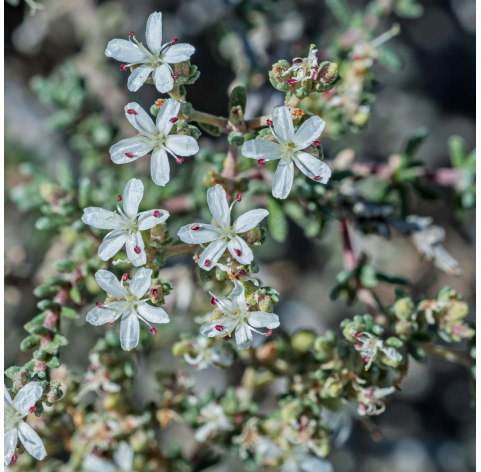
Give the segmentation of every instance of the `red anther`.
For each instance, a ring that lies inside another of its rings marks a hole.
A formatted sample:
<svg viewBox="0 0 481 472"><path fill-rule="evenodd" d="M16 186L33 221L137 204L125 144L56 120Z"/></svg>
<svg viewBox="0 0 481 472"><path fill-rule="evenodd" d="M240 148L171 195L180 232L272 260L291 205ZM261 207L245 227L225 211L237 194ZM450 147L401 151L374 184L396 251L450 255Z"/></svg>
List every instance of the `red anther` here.
<svg viewBox="0 0 481 472"><path fill-rule="evenodd" d="M178 38L177 37L173 37L171 43L174 44L178 42Z"/></svg>
<svg viewBox="0 0 481 472"><path fill-rule="evenodd" d="M243 420L243 416L241 414L237 414L235 420L236 424L242 424Z"/></svg>
<svg viewBox="0 0 481 472"><path fill-rule="evenodd" d="M171 77L175 80L180 76L176 74L171 74Z"/></svg>
<svg viewBox="0 0 481 472"><path fill-rule="evenodd" d="M11 460L11 464L15 464L18 458L17 454L13 454Z"/></svg>
<svg viewBox="0 0 481 472"><path fill-rule="evenodd" d="M272 329L269 329L265 334L266 337L270 337L268 336L272 335L273 331Z"/></svg>
<svg viewBox="0 0 481 472"><path fill-rule="evenodd" d="M122 196L120 195L119 194L117 198L117 202L123 201L122 200Z"/></svg>
<svg viewBox="0 0 481 472"><path fill-rule="evenodd" d="M316 70L315 70L312 75L312 79L315 81L317 81L319 76L319 72Z"/></svg>
<svg viewBox="0 0 481 472"><path fill-rule="evenodd" d="M155 335L156 333L157 335L157 330L153 327L150 329L150 333Z"/></svg>
<svg viewBox="0 0 481 472"><path fill-rule="evenodd" d="M113 326L113 322L109 322L107 323L111 326Z"/></svg>
<svg viewBox="0 0 481 472"><path fill-rule="evenodd" d="M206 267L210 267L211 263L211 261L207 259L206 261L205 259L204 266Z"/></svg>
<svg viewBox="0 0 481 472"><path fill-rule="evenodd" d="M370 358L368 357L364 357L363 360L366 364L367 363L370 361Z"/></svg>
<svg viewBox="0 0 481 472"><path fill-rule="evenodd" d="M262 165L260 166L265 166L267 163L265 159L259 159L257 162L257 164Z"/></svg>
<svg viewBox="0 0 481 472"><path fill-rule="evenodd" d="M157 289L153 289L152 292L152 296L155 297L158 295L158 291Z"/></svg>
<svg viewBox="0 0 481 472"><path fill-rule="evenodd" d="M211 297L211 301L210 301L212 305L216 305L217 303L217 299L215 297Z"/></svg>
<svg viewBox="0 0 481 472"><path fill-rule="evenodd" d="M240 257L242 253L241 250L235 248L234 251L237 256Z"/></svg>
<svg viewBox="0 0 481 472"><path fill-rule="evenodd" d="M272 126L273 125L273 121L269 119L267 119L266 122L268 126Z"/></svg>
<svg viewBox="0 0 481 472"><path fill-rule="evenodd" d="M297 79L291 79L287 82L289 85L293 85L297 84L298 80L297 82Z"/></svg>
<svg viewBox="0 0 481 472"><path fill-rule="evenodd" d="M183 163L184 161L184 159L182 158L176 158L176 161L179 165Z"/></svg>
<svg viewBox="0 0 481 472"><path fill-rule="evenodd" d="M238 193L236 197L236 201L239 202L241 202L242 197L242 193Z"/></svg>
<svg viewBox="0 0 481 472"><path fill-rule="evenodd" d="M201 228L200 224L196 223L190 226L192 227L189 229L196 231L200 229Z"/></svg>
<svg viewBox="0 0 481 472"><path fill-rule="evenodd" d="M362 343L358 342L356 344L355 342L355 347L359 349L362 348Z"/></svg>
<svg viewBox="0 0 481 472"><path fill-rule="evenodd" d="M320 176L315 176L314 175L313 180L317 182L318 181L320 180Z"/></svg>
<svg viewBox="0 0 481 472"><path fill-rule="evenodd" d="M125 112L127 112L127 114L136 115L138 114L135 109L129 109Z"/></svg>
<svg viewBox="0 0 481 472"><path fill-rule="evenodd" d="M103 305L99 302L97 302L95 303L98 308L101 308L102 306Z"/></svg>
<svg viewBox="0 0 481 472"><path fill-rule="evenodd" d="M321 145L320 141L316 140L317 141L313 141L312 144L317 147L320 147Z"/></svg>
<svg viewBox="0 0 481 472"><path fill-rule="evenodd" d="M249 274L244 270L240 270L239 273L239 275L243 276L247 276Z"/></svg>
<svg viewBox="0 0 481 472"><path fill-rule="evenodd" d="M134 251L136 254L140 254L141 251L139 247L137 246L135 246L134 249Z"/></svg>
<svg viewBox="0 0 481 472"><path fill-rule="evenodd" d="M215 325L215 329L220 332L221 331L225 330L224 329L224 326L220 325Z"/></svg>
<svg viewBox="0 0 481 472"><path fill-rule="evenodd" d="M358 331L354 333L354 337L359 338L363 337L362 336L362 332L360 331Z"/></svg>
<svg viewBox="0 0 481 472"><path fill-rule="evenodd" d="M153 215L155 218L159 218L161 216L161 212L157 210L156 209L153 213Z"/></svg>
<svg viewBox="0 0 481 472"><path fill-rule="evenodd" d="M29 413L34 413L37 409L37 407L35 406L33 406L29 409Z"/></svg>
<svg viewBox="0 0 481 472"><path fill-rule="evenodd" d="M293 58L293 63L296 64L298 64L302 62L302 59L298 58L294 59Z"/></svg>
<svg viewBox="0 0 481 472"><path fill-rule="evenodd" d="M135 35L136 34L132 31L131 30L128 34L129 37L131 37Z"/></svg>
<svg viewBox="0 0 481 472"><path fill-rule="evenodd" d="M125 281L123 282L127 281L128 277L128 274L126 273L124 273L122 277L122 281Z"/></svg>
<svg viewBox="0 0 481 472"><path fill-rule="evenodd" d="M178 118L176 117L174 117L169 120L171 123L176 123L178 120Z"/></svg>
<svg viewBox="0 0 481 472"><path fill-rule="evenodd" d="M126 64L122 64L120 67L120 70L125 71L129 70L128 69L128 66Z"/></svg>
<svg viewBox="0 0 481 472"><path fill-rule="evenodd" d="M134 154L130 152L128 152L124 154L127 156L125 157L132 158L134 157Z"/></svg>
<svg viewBox="0 0 481 472"><path fill-rule="evenodd" d="M364 413L367 409L367 407L363 404L362 403L358 405L359 410L363 411Z"/></svg>

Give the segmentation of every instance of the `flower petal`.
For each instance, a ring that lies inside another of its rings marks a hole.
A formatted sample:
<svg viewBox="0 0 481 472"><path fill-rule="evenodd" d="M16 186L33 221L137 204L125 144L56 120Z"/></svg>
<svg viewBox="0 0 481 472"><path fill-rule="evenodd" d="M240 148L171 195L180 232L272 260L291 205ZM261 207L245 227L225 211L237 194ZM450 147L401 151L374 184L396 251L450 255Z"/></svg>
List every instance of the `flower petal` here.
<svg viewBox="0 0 481 472"><path fill-rule="evenodd" d="M214 337L216 336L228 334L228 330L225 326L224 329L220 331L215 328L217 326L223 326L222 323L222 319L212 321L205 324L200 328L200 334L207 337Z"/></svg>
<svg viewBox="0 0 481 472"><path fill-rule="evenodd" d="M163 308L159 307L154 307L148 304L138 305L137 311L140 316L146 320L151 323L157 323L161 324L170 322L170 318Z"/></svg>
<svg viewBox="0 0 481 472"><path fill-rule="evenodd" d="M230 224L230 209L227 200L226 193L224 189L221 185L218 184L213 187L207 190L207 200L209 208L214 219L218 223Z"/></svg>
<svg viewBox="0 0 481 472"><path fill-rule="evenodd" d="M150 50L154 55L158 55L160 52L162 44L162 13L158 12L154 12L149 16L146 27L146 42Z"/></svg>
<svg viewBox="0 0 481 472"><path fill-rule="evenodd" d="M195 49L192 45L184 43L179 44L175 44L166 48L162 55L162 59L168 63L174 64L186 61L188 61L192 55L195 51Z"/></svg>
<svg viewBox="0 0 481 472"><path fill-rule="evenodd" d="M149 115L141 106L134 102L129 102L124 108L125 113L127 119L134 128L140 133L144 135L153 135L157 134L157 129L152 119ZM134 110L136 113L128 113L128 110Z"/></svg>
<svg viewBox="0 0 481 472"><path fill-rule="evenodd" d="M116 311L106 308L101 308L96 306L91 310L87 313L86 321L94 326L99 326L115 321Z"/></svg>
<svg viewBox="0 0 481 472"><path fill-rule="evenodd" d="M141 180L133 178L128 181L125 187L123 194L123 200L122 198L124 212L128 217L132 218L136 217L138 212L138 208L143 197L144 190L144 186Z"/></svg>
<svg viewBox="0 0 481 472"><path fill-rule="evenodd" d="M4 383L4 406L7 405L13 405L13 402L7 388Z"/></svg>
<svg viewBox="0 0 481 472"><path fill-rule="evenodd" d="M129 290L132 295L138 299L142 298L145 294L149 288L151 284L151 279L153 271L151 269L141 268L136 273L132 279L131 283L129 287Z"/></svg>
<svg viewBox="0 0 481 472"><path fill-rule="evenodd" d="M184 242L190 244L197 244L210 242L218 238L219 238L220 231L218 227L208 224L198 223L200 229L194 230L191 229L193 225L191 224L182 227L177 234L180 239Z"/></svg>
<svg viewBox="0 0 481 472"><path fill-rule="evenodd" d="M104 261L111 259L115 254L117 254L127 241L128 237L127 233L123 231L115 231L107 236L99 247L98 252L99 257Z"/></svg>
<svg viewBox="0 0 481 472"><path fill-rule="evenodd" d="M174 80L171 74L171 70L167 64L163 64L154 70L153 76L153 80L157 90L161 93L167 93L173 89L174 84Z"/></svg>
<svg viewBox="0 0 481 472"><path fill-rule="evenodd" d="M238 349L242 350L247 349L251 346L253 342L252 333L250 329L243 323L236 326L235 334L236 342Z"/></svg>
<svg viewBox="0 0 481 472"><path fill-rule="evenodd" d="M118 299L124 299L127 294L125 287L121 284L117 278L112 272L105 270L100 270L95 273L95 278L99 286L106 292L114 297Z"/></svg>
<svg viewBox="0 0 481 472"><path fill-rule="evenodd" d="M239 309L243 311L247 309L245 298L245 289L243 284L236 279L235 278L234 283L235 287L229 295L233 305L233 309Z"/></svg>
<svg viewBox="0 0 481 472"><path fill-rule="evenodd" d="M8 429L4 433L4 465L8 465L11 461L16 449L18 435L18 431L16 427Z"/></svg>
<svg viewBox="0 0 481 472"><path fill-rule="evenodd" d="M280 325L279 318L276 314L259 311L256 311L247 313L248 319L249 324L255 328L259 328L264 327L270 329L275 329Z"/></svg>
<svg viewBox="0 0 481 472"><path fill-rule="evenodd" d="M111 159L115 164L123 164L132 162L149 153L153 149L152 145L145 142L145 138L139 137L134 137L132 138L124 139L112 146L109 151ZM128 157L126 153L132 154L132 157Z"/></svg>
<svg viewBox="0 0 481 472"><path fill-rule="evenodd" d="M270 141L258 139L255 139L245 142L242 147L241 152L244 157L255 159L259 159L272 160L279 159L281 156L280 152L281 148L279 144Z"/></svg>
<svg viewBox="0 0 481 472"><path fill-rule="evenodd" d="M131 42L126 40L120 39L114 39L109 42L105 51L105 55L108 57L111 57L116 60L128 63L136 63L141 62L146 59L146 53L137 46Z"/></svg>
<svg viewBox="0 0 481 472"><path fill-rule="evenodd" d="M18 435L20 440L25 448L29 453L33 457L38 460L43 460L47 455L45 448L41 439L37 433L33 430L34 429L22 420L19 425Z"/></svg>
<svg viewBox="0 0 481 472"><path fill-rule="evenodd" d="M331 463L324 459L311 455L304 455L299 461L299 468L301 472L334 472L334 469Z"/></svg>
<svg viewBox="0 0 481 472"><path fill-rule="evenodd" d="M22 416L26 416L29 412L30 408L35 405L35 404L43 394L43 388L36 382L30 382L22 387L16 396L13 402L15 408Z"/></svg>
<svg viewBox="0 0 481 472"><path fill-rule="evenodd" d="M110 462L93 455L94 454L89 454L91 455L86 456L82 463L82 469L83 469L89 472L117 472L117 468Z"/></svg>
<svg viewBox="0 0 481 472"><path fill-rule="evenodd" d="M266 209L255 209L247 212L237 218L234 223L233 227L236 233L242 233L254 228L266 217L270 214Z"/></svg>
<svg viewBox="0 0 481 472"><path fill-rule="evenodd" d="M303 152L297 152L294 160L297 166L304 174L312 179L315 177L319 177L316 181L323 184L327 183L330 177L332 172L328 165L321 160L307 153Z"/></svg>
<svg viewBox="0 0 481 472"><path fill-rule="evenodd" d="M146 264L146 260L145 245L140 231L136 231L138 232L132 233L125 243L126 247L127 257L134 266L139 267ZM135 251L135 248L138 248L139 253Z"/></svg>
<svg viewBox="0 0 481 472"><path fill-rule="evenodd" d="M292 162L288 163L282 160L279 163L274 176L272 189L272 193L274 197L281 199L285 199L289 194L292 188L293 181L294 175L294 166Z"/></svg>
<svg viewBox="0 0 481 472"><path fill-rule="evenodd" d="M298 149L304 149L306 148L319 138L325 126L325 121L317 116L313 116L305 121L298 130L295 134L294 139L294 143Z"/></svg>
<svg viewBox="0 0 481 472"><path fill-rule="evenodd" d="M139 213L138 221L139 227L139 231L143 231L155 227L155 226L164 222L168 219L170 215L168 211L160 209L156 210L152 210ZM154 216L155 212L159 212L159 216Z"/></svg>
<svg viewBox="0 0 481 472"><path fill-rule="evenodd" d="M180 103L173 99L167 99L164 103L160 109L156 119L156 127L160 133L166 136L171 130L174 124L170 120L178 115L180 108Z"/></svg>
<svg viewBox="0 0 481 472"><path fill-rule="evenodd" d="M169 182L170 176L170 167L167 154L164 149L156 148L152 154L151 159L151 173L152 179L155 184L159 186L165 186Z"/></svg>
<svg viewBox="0 0 481 472"><path fill-rule="evenodd" d="M294 139L294 129L293 122L290 110L288 107L283 106L275 108L273 115L273 119L274 131L276 135L283 143L292 142Z"/></svg>
<svg viewBox="0 0 481 472"><path fill-rule="evenodd" d="M134 313L130 313L123 316L122 318L120 332L121 347L126 351L129 351L133 349L138 345L139 341L140 333L140 329L138 316Z"/></svg>
<svg viewBox="0 0 481 472"><path fill-rule="evenodd" d="M130 472L133 470L134 452L133 448L125 441L121 441L118 446L117 450L114 452L113 456L114 460L121 470L125 472Z"/></svg>
<svg viewBox="0 0 481 472"><path fill-rule="evenodd" d="M199 147L197 141L191 136L187 136L173 135L167 137L166 143L166 147L168 148L176 154L182 156L189 156L195 154L199 151Z"/></svg>
<svg viewBox="0 0 481 472"><path fill-rule="evenodd" d="M234 237L228 244L228 249L233 258L234 258L243 265L247 265L251 263L253 259L253 255L252 251L244 240L238 236Z"/></svg>
<svg viewBox="0 0 481 472"><path fill-rule="evenodd" d="M97 207L89 207L84 209L84 213L81 219L86 224L94 227L100 229L120 229L124 226L120 220L114 219L114 213L110 211Z"/></svg>
<svg viewBox="0 0 481 472"><path fill-rule="evenodd" d="M128 79L127 86L130 91L135 92L143 85L151 73L155 69L151 67L146 65L141 65L132 71Z"/></svg>
<svg viewBox="0 0 481 472"><path fill-rule="evenodd" d="M211 270L216 265L218 261L225 251L227 247L227 243L222 239L217 239L210 243L208 247L204 250L200 258L199 263L199 267L207 271ZM205 263L207 259L209 263L206 267Z"/></svg>

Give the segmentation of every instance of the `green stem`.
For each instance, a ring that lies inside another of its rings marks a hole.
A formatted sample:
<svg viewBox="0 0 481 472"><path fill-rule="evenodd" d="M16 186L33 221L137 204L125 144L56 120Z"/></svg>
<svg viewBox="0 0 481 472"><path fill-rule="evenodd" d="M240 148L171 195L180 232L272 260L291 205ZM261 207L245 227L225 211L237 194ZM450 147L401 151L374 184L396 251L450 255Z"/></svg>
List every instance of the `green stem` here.
<svg viewBox="0 0 481 472"><path fill-rule="evenodd" d="M449 361L457 363L466 367L466 368L470 368L472 364L471 360L468 354L464 351L457 350L437 345L428 344L424 344L420 343L420 346L428 355Z"/></svg>
<svg viewBox="0 0 481 472"><path fill-rule="evenodd" d="M188 119L189 122L194 121L209 124L218 127L223 133L227 133L227 126L228 122L227 118L221 117L206 113L195 110L194 109Z"/></svg>

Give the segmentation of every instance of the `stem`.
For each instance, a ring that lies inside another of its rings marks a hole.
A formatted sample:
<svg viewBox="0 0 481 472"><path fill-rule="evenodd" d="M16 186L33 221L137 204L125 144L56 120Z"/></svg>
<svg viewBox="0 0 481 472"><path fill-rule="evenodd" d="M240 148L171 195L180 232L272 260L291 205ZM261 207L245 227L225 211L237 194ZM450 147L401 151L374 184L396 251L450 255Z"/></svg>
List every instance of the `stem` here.
<svg viewBox="0 0 481 472"><path fill-rule="evenodd" d="M169 257L177 255L189 253L193 253L197 250L198 246L197 244L178 244L180 245L171 246L167 248L166 248L162 251L166 254L166 258Z"/></svg>
<svg viewBox="0 0 481 472"><path fill-rule="evenodd" d="M472 364L471 359L465 351L461 351L437 345L428 344L424 344L420 343L420 347L430 356L457 363L467 368L470 368Z"/></svg>
<svg viewBox="0 0 481 472"><path fill-rule="evenodd" d="M269 126L267 124L267 120L272 120L272 115L265 115L267 116L263 116L249 120L245 121L247 131L251 131L257 128Z"/></svg>
<svg viewBox="0 0 481 472"><path fill-rule="evenodd" d="M299 99L295 94L292 94L290 99L289 100L285 102L285 106L291 107L293 108L297 108L301 101L300 97Z"/></svg>
<svg viewBox="0 0 481 472"><path fill-rule="evenodd" d="M223 117L221 117L206 113L195 110L194 109L188 119L188 122L194 121L209 124L217 127L224 133L228 133L227 129L228 119Z"/></svg>

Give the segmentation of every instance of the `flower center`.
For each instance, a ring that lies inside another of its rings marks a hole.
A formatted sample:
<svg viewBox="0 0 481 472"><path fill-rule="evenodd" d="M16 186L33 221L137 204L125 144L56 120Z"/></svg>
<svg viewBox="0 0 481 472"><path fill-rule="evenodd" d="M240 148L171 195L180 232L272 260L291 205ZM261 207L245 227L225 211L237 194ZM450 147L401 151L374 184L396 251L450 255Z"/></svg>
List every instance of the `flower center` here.
<svg viewBox="0 0 481 472"><path fill-rule="evenodd" d="M4 426L6 430L7 430L15 426L17 423L21 421L23 417L22 414L17 411L13 406L10 405L6 407L4 414Z"/></svg>

